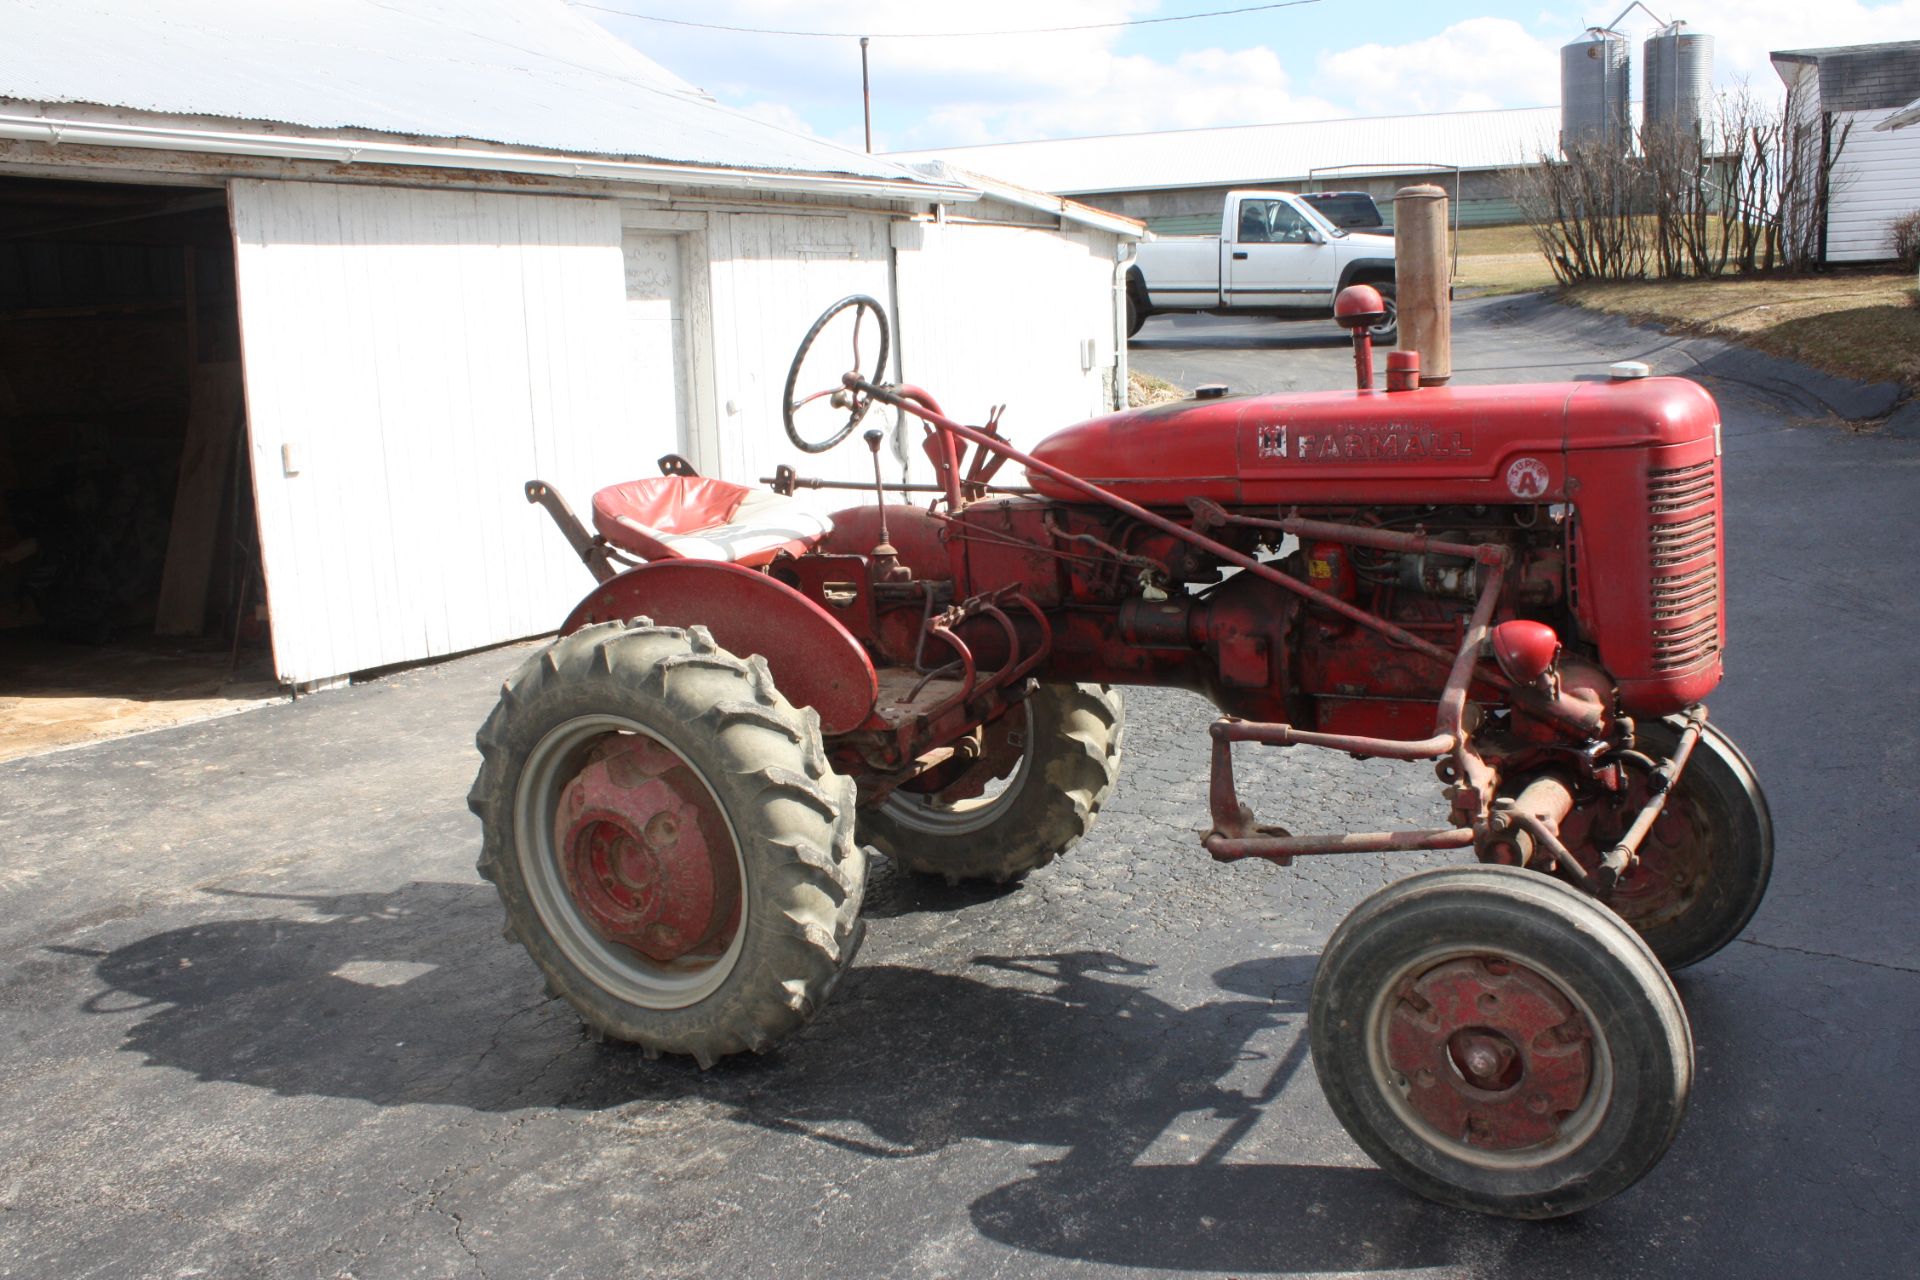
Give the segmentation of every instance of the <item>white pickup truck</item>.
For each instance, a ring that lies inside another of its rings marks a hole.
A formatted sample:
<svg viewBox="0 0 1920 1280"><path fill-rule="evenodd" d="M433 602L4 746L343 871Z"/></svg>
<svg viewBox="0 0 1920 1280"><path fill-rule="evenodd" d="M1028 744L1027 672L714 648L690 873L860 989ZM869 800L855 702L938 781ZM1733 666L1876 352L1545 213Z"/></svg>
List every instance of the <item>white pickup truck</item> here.
<svg viewBox="0 0 1920 1280"><path fill-rule="evenodd" d="M1335 294L1350 284L1367 283L1379 288L1387 301L1388 318L1373 331L1377 341L1392 341L1396 334L1394 239L1390 236L1349 232L1338 227L1295 193L1249 190L1228 193L1219 236L1176 237L1142 242L1127 278L1128 332L1131 337L1150 315L1170 313L1260 314L1298 318L1331 316Z"/></svg>

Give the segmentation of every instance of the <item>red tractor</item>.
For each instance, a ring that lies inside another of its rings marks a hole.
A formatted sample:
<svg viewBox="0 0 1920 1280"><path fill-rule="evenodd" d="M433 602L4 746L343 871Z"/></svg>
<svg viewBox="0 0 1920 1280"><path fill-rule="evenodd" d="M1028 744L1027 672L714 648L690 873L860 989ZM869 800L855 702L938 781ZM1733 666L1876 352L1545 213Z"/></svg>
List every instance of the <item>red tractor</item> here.
<svg viewBox="0 0 1920 1280"><path fill-rule="evenodd" d="M1697 962L1733 940L1757 908L1771 870L1771 821L1753 769L1700 705L1720 678L1724 640L1719 414L1697 384L1660 377L1523 386L1419 388L1412 353L1395 353L1384 391L1373 389L1368 331L1383 307L1364 285L1342 294L1338 316L1354 332L1358 390L1264 397L1211 395L1081 422L1022 453L997 428L957 423L921 388L886 384L887 324L871 298L841 300L806 334L787 378L784 417L794 444L811 454L845 441L877 402L917 419L936 484L884 482L875 429L873 495L825 520L790 497L796 486L866 488L781 474L770 493L698 476L670 457L661 476L600 491L591 535L545 484L528 484L599 580L549 645L512 675L478 738L484 761L470 799L485 828L480 872L499 888L511 934L596 1033L701 1062L772 1047L818 1009L858 950L868 846L918 872L1005 882L1042 867L1086 833L1113 785L1122 754L1121 684L1197 689L1213 701L1210 855L1223 862L1400 850L1468 850L1478 861L1414 874L1361 902L1327 943L1311 993L1311 1055L1333 1111L1368 1155L1419 1193L1452 1205L1524 1218L1566 1215L1620 1192L1659 1160L1675 1135L1691 1087L1691 1032L1666 970ZM1259 821L1234 788L1234 743L1328 748L1361 757L1433 761L1448 817L1434 829L1299 836ZM848 347L854 371L808 381L810 356ZM1021 463L1028 488L995 485L1006 461Z"/></svg>

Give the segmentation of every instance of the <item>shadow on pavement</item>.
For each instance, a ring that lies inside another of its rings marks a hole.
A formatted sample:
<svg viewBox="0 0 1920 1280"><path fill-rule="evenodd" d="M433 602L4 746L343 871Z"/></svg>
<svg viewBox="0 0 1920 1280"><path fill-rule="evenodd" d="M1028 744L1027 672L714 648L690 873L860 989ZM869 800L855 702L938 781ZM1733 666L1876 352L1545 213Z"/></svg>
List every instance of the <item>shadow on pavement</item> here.
<svg viewBox="0 0 1920 1280"><path fill-rule="evenodd" d="M124 1047L158 1066L280 1093L361 1099L384 1107L434 1103L490 1111L551 1108L619 1113L637 1123L658 1105L695 1098L717 1106L741 1129L739 1155L764 1164L784 1138L826 1147L850 1180L871 1163L914 1159L970 1141L1047 1148L1016 1177L974 1200L971 1218L984 1237L1047 1255L1181 1270L1282 1271L1424 1266L1445 1261L1438 1225L1451 1215L1409 1197L1377 1170L1262 1163L1246 1140L1288 1086L1312 1091L1303 1022L1313 956L1256 959L1222 968L1185 1008L1147 986L1152 967L1108 952L976 957L964 975L857 962L815 1024L767 1057L728 1061L709 1071L589 1040L565 1003L543 997L522 952L497 942L498 905L484 886L416 882L391 893L296 899L319 918L227 919L156 934L99 957L96 973L109 987L87 1002L89 1012L144 1015L126 1031Z"/></svg>
<svg viewBox="0 0 1920 1280"><path fill-rule="evenodd" d="M927 913L944 914L984 905L1027 891L1023 881L998 884L982 881L963 881L949 886L942 877L910 873L888 861L872 862L861 914L868 919L890 919Z"/></svg>
<svg viewBox="0 0 1920 1280"><path fill-rule="evenodd" d="M1331 322L1276 322L1272 333L1249 332L1244 326L1220 332L1202 330L1155 333L1144 332L1129 341L1129 350L1156 351L1186 351L1215 349L1237 351L1296 350L1349 347L1352 343L1345 332L1331 326Z"/></svg>

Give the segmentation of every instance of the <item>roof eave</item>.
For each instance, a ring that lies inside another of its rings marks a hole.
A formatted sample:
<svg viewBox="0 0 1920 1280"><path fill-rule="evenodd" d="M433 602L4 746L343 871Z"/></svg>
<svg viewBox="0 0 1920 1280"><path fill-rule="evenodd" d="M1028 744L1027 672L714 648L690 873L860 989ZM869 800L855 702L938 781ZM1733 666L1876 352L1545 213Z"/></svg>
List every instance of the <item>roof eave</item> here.
<svg viewBox="0 0 1920 1280"><path fill-rule="evenodd" d="M1041 192L953 166L937 160L914 167L929 174L958 175L947 179L980 191L984 196L999 202L1057 216L1063 220L1125 237L1142 238L1146 233L1145 224L1139 220L1092 207L1054 193Z"/></svg>
<svg viewBox="0 0 1920 1280"><path fill-rule="evenodd" d="M357 164L520 173L567 179L679 185L798 194L821 193L874 198L971 203L983 194L971 187L916 178L887 179L836 174L775 171L616 158L485 145L442 145L423 138L398 140L279 132L269 134L214 129L182 124L147 124L125 119L93 119L59 114L51 104L28 114L16 109L0 112L0 140L186 152L257 158L319 161L344 166Z"/></svg>
<svg viewBox="0 0 1920 1280"><path fill-rule="evenodd" d="M1920 123L1920 99L1898 110L1873 127L1874 131L1889 131Z"/></svg>

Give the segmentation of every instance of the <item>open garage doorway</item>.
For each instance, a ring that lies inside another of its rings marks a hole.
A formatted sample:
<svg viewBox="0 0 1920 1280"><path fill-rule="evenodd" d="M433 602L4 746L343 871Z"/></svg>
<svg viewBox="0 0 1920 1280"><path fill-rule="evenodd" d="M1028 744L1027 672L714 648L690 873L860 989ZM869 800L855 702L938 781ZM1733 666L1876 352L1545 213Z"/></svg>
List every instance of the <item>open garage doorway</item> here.
<svg viewBox="0 0 1920 1280"><path fill-rule="evenodd" d="M0 760L247 706L276 692L267 650L243 405L231 235L224 188L143 186L0 175Z"/></svg>

